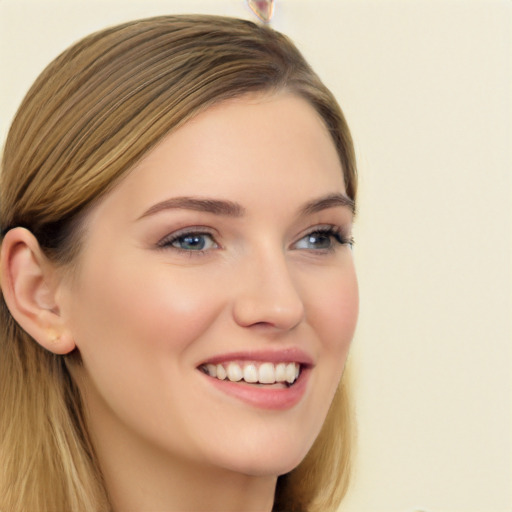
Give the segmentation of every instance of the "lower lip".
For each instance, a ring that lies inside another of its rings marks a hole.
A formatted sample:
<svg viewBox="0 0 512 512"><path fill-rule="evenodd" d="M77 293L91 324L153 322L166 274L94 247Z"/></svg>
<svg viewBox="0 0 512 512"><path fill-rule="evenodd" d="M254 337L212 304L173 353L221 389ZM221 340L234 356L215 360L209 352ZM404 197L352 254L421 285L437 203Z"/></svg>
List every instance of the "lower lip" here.
<svg viewBox="0 0 512 512"><path fill-rule="evenodd" d="M217 389L228 395L232 396L252 406L263 409L280 410L284 410L289 409L299 403L305 393L310 372L310 369L307 368L302 370L298 378L292 386L285 388L281 388L261 387L245 383L242 381L238 383L227 380L220 380L210 376L203 374L209 383Z"/></svg>

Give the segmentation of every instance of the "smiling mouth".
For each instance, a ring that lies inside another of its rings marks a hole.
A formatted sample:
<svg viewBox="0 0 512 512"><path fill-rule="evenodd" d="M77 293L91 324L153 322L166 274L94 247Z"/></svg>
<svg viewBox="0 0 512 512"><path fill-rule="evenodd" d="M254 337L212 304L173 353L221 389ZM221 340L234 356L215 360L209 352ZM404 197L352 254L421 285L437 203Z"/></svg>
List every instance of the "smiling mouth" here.
<svg viewBox="0 0 512 512"><path fill-rule="evenodd" d="M280 387L289 387L293 385L300 375L302 368L300 363L294 362L283 362L275 364L271 362L229 362L221 364L203 364L199 368L202 372L211 377L220 380L228 380L232 382L237 382L246 383L254 385L270 386L277 385Z"/></svg>

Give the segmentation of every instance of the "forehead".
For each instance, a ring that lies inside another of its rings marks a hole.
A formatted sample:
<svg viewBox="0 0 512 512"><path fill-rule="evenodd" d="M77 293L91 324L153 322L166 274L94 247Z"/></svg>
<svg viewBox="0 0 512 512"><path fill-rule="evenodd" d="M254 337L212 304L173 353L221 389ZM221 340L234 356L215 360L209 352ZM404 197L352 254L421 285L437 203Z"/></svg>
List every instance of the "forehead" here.
<svg viewBox="0 0 512 512"><path fill-rule="evenodd" d="M345 191L343 172L335 145L322 119L307 101L289 92L271 95L247 96L222 102L208 109L168 135L140 161L120 184L106 198L107 205L117 198L125 202L126 215L139 215L154 202L162 201L172 196L194 196L201 195L216 196L241 202L250 209L251 204L261 209L266 202L269 207L276 207L275 201L285 199L305 202L312 197Z"/></svg>

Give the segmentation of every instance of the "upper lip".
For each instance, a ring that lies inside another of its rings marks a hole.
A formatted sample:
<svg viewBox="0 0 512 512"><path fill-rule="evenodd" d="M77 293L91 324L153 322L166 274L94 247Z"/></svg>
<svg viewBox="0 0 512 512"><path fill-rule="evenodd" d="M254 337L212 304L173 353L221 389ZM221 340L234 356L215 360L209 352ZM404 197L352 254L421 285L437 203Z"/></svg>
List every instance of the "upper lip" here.
<svg viewBox="0 0 512 512"><path fill-rule="evenodd" d="M251 350L240 351L218 354L208 358L201 362L198 366L209 364L220 364L232 361L251 361L260 362L283 363L295 362L305 366L314 366L314 360L308 353L301 349L294 347L282 349Z"/></svg>

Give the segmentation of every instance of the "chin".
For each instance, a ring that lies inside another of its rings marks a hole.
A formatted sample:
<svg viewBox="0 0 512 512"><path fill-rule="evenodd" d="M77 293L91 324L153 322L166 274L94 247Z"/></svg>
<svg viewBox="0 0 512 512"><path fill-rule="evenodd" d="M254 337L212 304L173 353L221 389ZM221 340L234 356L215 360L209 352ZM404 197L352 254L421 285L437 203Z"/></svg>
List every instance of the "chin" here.
<svg viewBox="0 0 512 512"><path fill-rule="evenodd" d="M279 449L274 449L270 443L268 446L256 449L254 454L244 453L244 457L236 458L232 457L230 461L226 460L224 463L225 468L234 472L251 476L264 477L276 477L288 473L297 467L305 457L308 451L309 447L300 449L298 446L294 446L287 450Z"/></svg>

